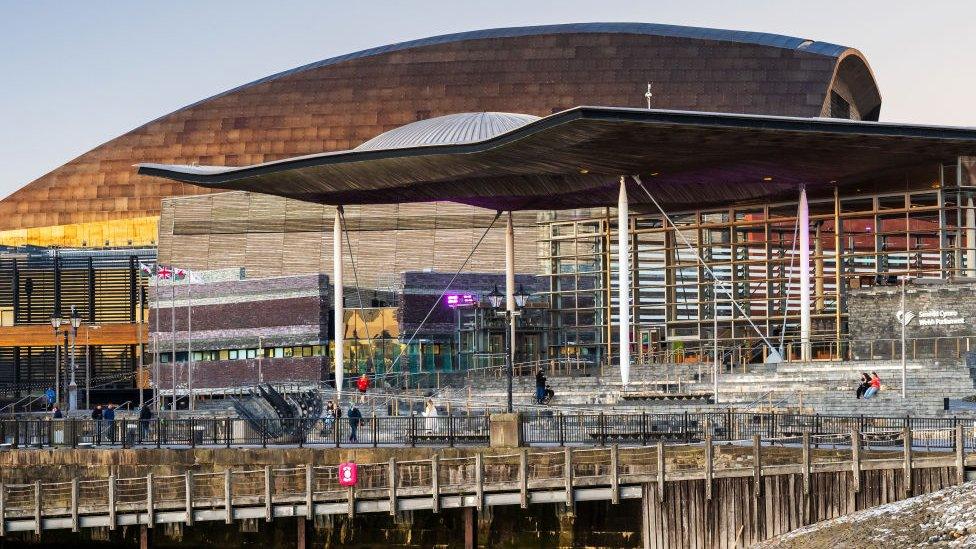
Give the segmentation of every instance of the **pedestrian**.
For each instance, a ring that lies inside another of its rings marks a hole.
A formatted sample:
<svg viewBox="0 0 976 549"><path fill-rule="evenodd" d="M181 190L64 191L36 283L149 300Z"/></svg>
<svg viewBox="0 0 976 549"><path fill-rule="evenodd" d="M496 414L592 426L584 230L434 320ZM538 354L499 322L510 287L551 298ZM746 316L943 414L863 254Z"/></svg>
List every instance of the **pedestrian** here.
<svg viewBox="0 0 976 549"><path fill-rule="evenodd" d="M320 435L324 437L327 436L331 432L336 419L335 406L333 402L329 401L326 405L322 415L323 421L323 426Z"/></svg>
<svg viewBox="0 0 976 549"><path fill-rule="evenodd" d="M542 404L545 397L546 383L547 380L542 368L539 369L536 375L536 397L537 403Z"/></svg>
<svg viewBox="0 0 976 549"><path fill-rule="evenodd" d="M368 376L364 372L358 379L356 384L358 389L360 393L365 394L369 388L370 384Z"/></svg>
<svg viewBox="0 0 976 549"><path fill-rule="evenodd" d="M92 410L92 444L99 444L102 440L102 405L100 404L93 409Z"/></svg>
<svg viewBox="0 0 976 549"><path fill-rule="evenodd" d="M350 427L350 431L349 442L358 442L357 434L357 430L363 416L359 409L352 403L348 413L348 419Z"/></svg>
<svg viewBox="0 0 976 549"><path fill-rule="evenodd" d="M861 399L871 384L871 377L867 372L862 372L860 382L857 388L856 393L856 398Z"/></svg>
<svg viewBox="0 0 976 549"><path fill-rule="evenodd" d="M437 422L438 412L433 400L429 398L426 402L423 414L425 418L425 428L428 433L432 433L436 430Z"/></svg>
<svg viewBox="0 0 976 549"><path fill-rule="evenodd" d="M152 419L152 411L149 405L145 404L141 409L139 415L139 423L140 425L141 441L149 438L150 423Z"/></svg>
<svg viewBox="0 0 976 549"><path fill-rule="evenodd" d="M63 419L63 414L61 410L58 406L55 405L52 410L52 419Z"/></svg>
<svg viewBox="0 0 976 549"><path fill-rule="evenodd" d="M114 444L115 440L115 431L114 427L115 413L115 409L113 404L109 404L102 414L102 418L108 432L109 444Z"/></svg>
<svg viewBox="0 0 976 549"><path fill-rule="evenodd" d="M870 382L869 388L865 391L864 396L865 399L873 398L875 396L880 392L881 388L881 382L880 378L876 372L872 372Z"/></svg>

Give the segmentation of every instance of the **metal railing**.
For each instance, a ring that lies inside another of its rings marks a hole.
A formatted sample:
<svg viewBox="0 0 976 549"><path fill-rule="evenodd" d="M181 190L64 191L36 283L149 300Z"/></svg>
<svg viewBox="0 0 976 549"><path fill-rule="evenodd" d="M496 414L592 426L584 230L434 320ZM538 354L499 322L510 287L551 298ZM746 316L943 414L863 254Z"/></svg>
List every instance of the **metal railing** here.
<svg viewBox="0 0 976 549"><path fill-rule="evenodd" d="M965 447L976 449L976 440L973 436L976 420L953 417L842 416L838 415L737 412L730 410L721 412L647 413L581 413L521 414L521 439L528 445L577 445L648 444L659 440L689 443L704 440L706 436L728 443L746 441L757 435L770 440L791 440L806 434L816 437L842 436L857 428L869 442L880 444L898 442L903 429L926 433L916 441L930 449L951 448L954 443L951 432L957 427L965 427L968 434L965 440Z"/></svg>
<svg viewBox="0 0 976 549"><path fill-rule="evenodd" d="M165 447L374 446L483 446L489 443L489 416L481 414L453 414L428 417L415 414L404 416L300 420L247 420L238 418L136 419L97 420L79 419L44 420L38 419L0 420L0 442L10 448L84 447L115 447L130 448ZM729 410L720 412L686 413L523 413L520 417L521 438L526 445L543 446L582 445L586 446L625 445L644 445L658 441L693 443L711 435L717 441L732 443L748 440L755 434L771 440L789 440L807 434L816 437L843 435L856 428L869 440L880 444L897 441L900 431L907 429L929 433L918 439L926 448L943 449L952 446L951 430L961 426L967 428L966 448L976 448L972 434L976 420L957 418L843 416L812 414L746 413Z"/></svg>
<svg viewBox="0 0 976 549"><path fill-rule="evenodd" d="M76 419L0 420L0 442L10 448L91 447L147 448L152 447L253 447L318 445L323 446L433 446L488 445L488 415L454 415L426 417L413 415L395 417L364 417L356 420L346 417L337 419L325 418L305 421L285 419L248 420L237 418L200 418L174 419L163 417L147 420L129 419L101 420ZM281 436L281 432L298 434Z"/></svg>

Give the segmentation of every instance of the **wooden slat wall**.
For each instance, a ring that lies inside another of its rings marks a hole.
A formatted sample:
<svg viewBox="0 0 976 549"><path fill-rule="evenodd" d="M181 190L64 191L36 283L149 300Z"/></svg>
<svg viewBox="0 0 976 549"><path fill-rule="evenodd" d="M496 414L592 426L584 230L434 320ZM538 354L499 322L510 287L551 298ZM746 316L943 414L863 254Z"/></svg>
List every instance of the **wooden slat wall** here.
<svg viewBox="0 0 976 549"><path fill-rule="evenodd" d="M0 347L11 347L54 346L55 337L50 324L27 325L0 327ZM81 344L102 345L126 345L138 343L136 324L103 324L97 329L90 329L84 324L79 328L77 342ZM142 332L143 341L147 340L148 329L143 325ZM58 342L63 344L63 336L59 336Z"/></svg>
<svg viewBox="0 0 976 549"><path fill-rule="evenodd" d="M249 278L298 275L332 271L332 226L335 208L272 196L240 192L231 192L204 196L164 200L160 239L160 262L191 269L220 269L245 267ZM354 206L346 208L346 226L362 287L386 289L387 281L402 272L429 269L442 272L454 272L481 237L495 212L447 202ZM538 245L540 230L534 212L520 212L515 215L516 239L516 268L518 273L539 274ZM505 216L501 216L465 268L466 272L500 272L504 267L504 238ZM348 285L354 284L349 252L344 250Z"/></svg>

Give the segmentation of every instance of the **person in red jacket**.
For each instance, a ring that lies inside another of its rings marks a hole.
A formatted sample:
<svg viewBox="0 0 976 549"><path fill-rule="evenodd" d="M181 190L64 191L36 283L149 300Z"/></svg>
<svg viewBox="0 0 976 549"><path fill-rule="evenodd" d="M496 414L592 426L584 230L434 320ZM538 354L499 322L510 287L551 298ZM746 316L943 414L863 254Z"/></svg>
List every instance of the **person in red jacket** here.
<svg viewBox="0 0 976 549"><path fill-rule="evenodd" d="M365 393L369 388L369 379L365 373L358 378L357 383L357 388L361 393Z"/></svg>
<svg viewBox="0 0 976 549"><path fill-rule="evenodd" d="M880 378L876 372L872 372L872 374L870 382L870 386L864 394L864 398L866 399L874 397L881 389L881 382Z"/></svg>

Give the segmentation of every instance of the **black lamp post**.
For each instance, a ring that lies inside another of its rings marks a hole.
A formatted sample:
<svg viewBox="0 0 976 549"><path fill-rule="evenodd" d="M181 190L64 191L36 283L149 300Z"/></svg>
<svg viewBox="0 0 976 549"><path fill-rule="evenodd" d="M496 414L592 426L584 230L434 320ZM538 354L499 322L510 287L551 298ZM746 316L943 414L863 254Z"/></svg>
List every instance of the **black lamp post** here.
<svg viewBox="0 0 976 549"><path fill-rule="evenodd" d="M60 406L61 379L60 375L61 369L60 348L60 344L58 340L60 326L63 324L63 320L60 315L60 311L55 311L55 312L51 319L51 324L53 328L54 334L55 362L55 403Z"/></svg>
<svg viewBox="0 0 976 549"><path fill-rule="evenodd" d="M514 294L515 305L516 311L509 311L505 305L505 295L499 292L496 284L494 289L486 296L491 307L496 310L496 314L504 317L504 347L507 376L507 412L511 413L513 409L513 383L514 367L512 357L512 351L513 339L510 333L515 318L521 314L521 309L526 303L528 296L521 285L518 292Z"/></svg>
<svg viewBox="0 0 976 549"><path fill-rule="evenodd" d="M71 329L70 362L70 382L68 388L68 396L69 410L73 411L78 409L77 389L78 389L75 377L76 363L75 350L75 346L77 338L77 333L81 323L81 317L75 306L72 306L70 320Z"/></svg>

